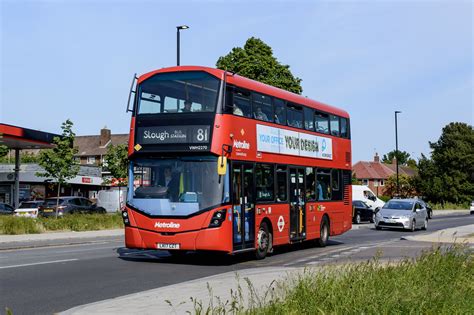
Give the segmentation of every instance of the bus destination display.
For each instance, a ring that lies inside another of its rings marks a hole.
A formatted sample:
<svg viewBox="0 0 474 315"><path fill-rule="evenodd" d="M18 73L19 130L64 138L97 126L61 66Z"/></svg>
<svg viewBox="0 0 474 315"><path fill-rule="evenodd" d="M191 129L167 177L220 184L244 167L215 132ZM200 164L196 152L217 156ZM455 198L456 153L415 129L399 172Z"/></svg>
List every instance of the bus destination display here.
<svg viewBox="0 0 474 315"><path fill-rule="evenodd" d="M185 126L168 126L140 127L137 131L137 142L141 144L206 144L210 142L210 126L206 125L187 125Z"/></svg>

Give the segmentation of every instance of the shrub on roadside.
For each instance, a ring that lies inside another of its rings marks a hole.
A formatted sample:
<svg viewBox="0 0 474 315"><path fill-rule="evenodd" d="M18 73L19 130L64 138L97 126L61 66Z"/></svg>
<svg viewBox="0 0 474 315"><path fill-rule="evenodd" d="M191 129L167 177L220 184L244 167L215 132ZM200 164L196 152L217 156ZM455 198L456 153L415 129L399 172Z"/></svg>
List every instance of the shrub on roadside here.
<svg viewBox="0 0 474 315"><path fill-rule="evenodd" d="M45 218L41 217L36 219L10 216L0 216L0 234L8 234L12 235L17 234L24 234L41 233L47 231L84 231L99 230L119 228L123 228L123 222L120 214L114 214L110 215L106 214L73 214L58 218Z"/></svg>
<svg viewBox="0 0 474 315"><path fill-rule="evenodd" d="M0 234L14 235L17 234L32 234L43 233L44 229L41 223L36 219L27 218L10 216L0 216Z"/></svg>
<svg viewBox="0 0 474 315"><path fill-rule="evenodd" d="M470 208L470 204L468 203L462 204L448 203L440 204L442 203L437 203L435 204L431 204L433 210L466 210Z"/></svg>

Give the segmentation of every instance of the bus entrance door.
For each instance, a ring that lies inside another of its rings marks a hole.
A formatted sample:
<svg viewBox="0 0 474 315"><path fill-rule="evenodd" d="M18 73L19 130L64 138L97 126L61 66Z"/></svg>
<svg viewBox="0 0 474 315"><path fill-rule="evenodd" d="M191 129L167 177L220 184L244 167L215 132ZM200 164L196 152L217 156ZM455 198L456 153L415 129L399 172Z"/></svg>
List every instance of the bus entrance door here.
<svg viewBox="0 0 474 315"><path fill-rule="evenodd" d="M255 210L254 193L253 164L238 163L234 163L232 170L233 196L233 247L234 251L250 248L255 248Z"/></svg>
<svg viewBox="0 0 474 315"><path fill-rule="evenodd" d="M305 182L304 169L302 168L290 168L289 184L290 190L290 241L296 241L305 239L306 235L305 230L305 195L304 191L305 187L304 180Z"/></svg>

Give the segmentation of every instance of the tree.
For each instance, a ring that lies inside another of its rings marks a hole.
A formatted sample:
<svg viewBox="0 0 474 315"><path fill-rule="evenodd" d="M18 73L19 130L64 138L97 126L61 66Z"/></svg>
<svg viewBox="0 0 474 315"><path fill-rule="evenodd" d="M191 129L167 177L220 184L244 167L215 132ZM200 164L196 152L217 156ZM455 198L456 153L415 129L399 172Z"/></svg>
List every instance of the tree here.
<svg viewBox="0 0 474 315"><path fill-rule="evenodd" d="M398 155L395 150L393 150L383 155L382 162L387 164L391 164L394 158L397 157L399 165L403 165L407 166L409 163L413 164L414 161L416 166L416 162L412 159L410 159L410 155L408 152L404 151L398 151ZM408 162L411 160L413 162Z"/></svg>
<svg viewBox="0 0 474 315"><path fill-rule="evenodd" d="M273 55L272 48L258 38L251 37L246 42L243 48L235 46L229 54L219 57L216 66L217 68L234 72L238 74L257 81L287 90L294 93L302 94L301 79L296 77L291 73L289 65L282 65Z"/></svg>
<svg viewBox="0 0 474 315"><path fill-rule="evenodd" d="M397 193L397 183L396 174L390 176L385 182L385 195L392 196L398 195L399 197L406 198L415 196L417 193L414 185L413 184L413 179L405 174L399 174L399 193Z"/></svg>
<svg viewBox="0 0 474 315"><path fill-rule="evenodd" d="M112 176L116 181L119 188L119 209L121 209L121 187L127 185L128 163L128 149L126 144L120 144L115 146L113 145L109 146L106 154L104 158L105 160L104 166L109 170Z"/></svg>
<svg viewBox="0 0 474 315"><path fill-rule="evenodd" d="M471 201L474 197L474 131L472 126L464 123L452 122L443 128L442 133L437 142L430 142L431 154L431 159L427 158L423 155L418 164L419 172L415 182L421 193L434 202L442 202L463 203Z"/></svg>
<svg viewBox="0 0 474 315"><path fill-rule="evenodd" d="M73 123L69 119L62 123L61 129L63 130L61 137L53 137L53 144L56 146L52 149L42 150L39 155L39 159L38 164L46 171L37 173L37 176L44 177L49 177L54 179L58 182L57 197L58 197L56 207L56 217L57 219L58 212L60 189L61 185L64 185L68 179L75 177L79 171L79 166L73 156L79 151L73 146L75 135L72 129Z"/></svg>
<svg viewBox="0 0 474 315"><path fill-rule="evenodd" d="M0 158L1 158L7 155L9 151L8 147L4 145L0 145Z"/></svg>

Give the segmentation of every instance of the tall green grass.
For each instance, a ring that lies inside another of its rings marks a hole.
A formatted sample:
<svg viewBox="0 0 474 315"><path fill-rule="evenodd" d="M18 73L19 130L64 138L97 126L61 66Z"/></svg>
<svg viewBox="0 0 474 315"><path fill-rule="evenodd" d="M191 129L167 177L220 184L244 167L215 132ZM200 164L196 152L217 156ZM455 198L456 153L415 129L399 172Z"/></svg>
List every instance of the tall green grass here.
<svg viewBox="0 0 474 315"><path fill-rule="evenodd" d="M42 233L48 231L84 231L99 230L119 228L123 228L123 222L120 214L73 214L58 218L37 218L37 219L9 216L0 216L0 234L16 235L17 234L25 234Z"/></svg>
<svg viewBox="0 0 474 315"><path fill-rule="evenodd" d="M470 203L458 204L452 203L448 203L440 204L442 203L437 203L435 204L431 204L433 210L465 210L470 208Z"/></svg>
<svg viewBox="0 0 474 315"><path fill-rule="evenodd" d="M222 301L213 297L207 308L199 301L192 300L196 314L333 314L474 314L474 257L465 247L456 246L446 250L438 248L423 254L415 260L407 259L399 263L385 264L376 259L363 263L324 268L316 271L307 270L296 278L292 278L273 286L263 295L256 296L253 286L249 283L250 301L243 302L241 286L237 292L233 292L231 301Z"/></svg>

